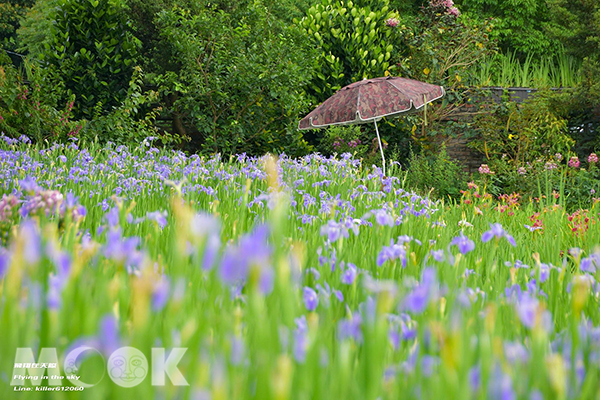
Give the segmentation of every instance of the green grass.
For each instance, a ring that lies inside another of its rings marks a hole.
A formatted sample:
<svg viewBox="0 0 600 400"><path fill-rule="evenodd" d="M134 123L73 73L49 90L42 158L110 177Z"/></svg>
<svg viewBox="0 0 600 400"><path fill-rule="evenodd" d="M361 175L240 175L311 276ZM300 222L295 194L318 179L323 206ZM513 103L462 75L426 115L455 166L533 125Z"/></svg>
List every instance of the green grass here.
<svg viewBox="0 0 600 400"><path fill-rule="evenodd" d="M473 188L459 203L435 203L404 191L401 178L382 182L379 175L348 160L316 157L279 160L279 170L267 158L221 161L217 158L192 158L162 151L148 156L149 147L116 150L91 144L88 154L77 149L59 146L40 155L39 148L18 144L0 144L0 164L5 194L22 188L25 176L34 176L41 187L75 194L88 213L82 220L40 213L31 216L43 238L42 257L33 263L26 262L34 247L18 215L1 223L6 251L11 254L8 268L0 282L0 389L2 398L23 398L9 385L17 347L33 347L36 358L40 347L57 347L62 372L62 356L79 341L89 340L104 355L87 358L80 366L81 381L100 383L81 392L33 393L36 398L147 399L301 399L492 398L502 384L522 399L537 390L547 398L594 398L597 394L599 344L592 334L600 321L597 295L583 284L573 283L576 276L591 276L579 270L579 257L569 256L569 248L579 247L588 258L600 241L598 209L589 210L588 229L575 232L561 204L521 204L501 213L489 198ZM151 361L151 347L188 348L178 367L190 386L174 386L167 376L165 386L152 386L150 372L139 386L124 389L110 380L107 369L109 335L101 329L101 321L108 316L117 322L119 345L136 347ZM124 237L138 237L143 258L135 272L105 254L110 228L101 205L104 200L118 211L120 228ZM48 277L59 272L47 246L51 244L71 257L72 264L60 292L61 306L52 308L46 300L52 283ZM239 266L250 260L241 296L233 296L231 286L224 281L224 255L239 243L247 243L232 266ZM524 292L535 285L534 326L526 327L516 311L520 302L505 296L505 290L517 283ZM212 270L201 268L212 230L207 223L192 223L197 212L220 220L220 250ZM425 268L432 267L439 285L428 286L426 306L422 312L405 311L406 300L418 291ZM329 220L362 219L359 231L330 243L320 230ZM400 259L376 265L381 249L404 234L414 239L401 246L407 255L405 267ZM319 306L308 312L303 301L303 288L326 284L343 294L343 302L319 289ZM498 221L518 244L512 247L505 237L482 243L482 234ZM340 338L340 322L361 316L360 338ZM342 284L340 262L355 264L361 273L353 284ZM384 226L365 213L385 207L392 220L402 218L400 225ZM463 231L475 244L474 250L463 255L450 242ZM168 213L165 228L148 219L135 224L135 219L161 209ZM395 347L389 338L403 326L416 332ZM165 303L153 308L153 299L165 281L171 291ZM545 229L531 232L523 226L539 211ZM255 241L244 236L265 224L270 228L266 239ZM516 343L526 348L527 361L515 361L510 346ZM455 260L436 262L430 251L451 252ZM273 272L272 290L265 293L261 282L268 270ZM542 263L556 266L541 284ZM470 385L476 367L480 372L479 387ZM318 257L332 258L335 251L336 268ZM530 269L506 267L519 260ZM314 196L316 204L304 204L305 195ZM298 328L302 317L306 318L306 331ZM302 215L314 218L313 223L302 223ZM415 210L429 210L428 215L415 215ZM582 379L575 371L585 366ZM324 202L331 202L329 209L321 208ZM253 202L262 193L265 201ZM476 272L465 278L467 268Z"/></svg>

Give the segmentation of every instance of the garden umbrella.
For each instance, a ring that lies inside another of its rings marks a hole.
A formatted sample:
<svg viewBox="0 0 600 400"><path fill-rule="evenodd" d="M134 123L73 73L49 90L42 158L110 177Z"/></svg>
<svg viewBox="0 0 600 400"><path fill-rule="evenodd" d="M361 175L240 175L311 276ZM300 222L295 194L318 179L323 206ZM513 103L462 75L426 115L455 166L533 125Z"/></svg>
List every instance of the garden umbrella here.
<svg viewBox="0 0 600 400"><path fill-rule="evenodd" d="M307 129L320 128L335 125L344 125L374 122L383 163L383 172L385 176L385 160L377 125L377 121L384 117L419 109L426 104L442 97L445 93L443 87L401 77L382 77L355 82L342 88L311 112L299 122L299 129L303 130Z"/></svg>

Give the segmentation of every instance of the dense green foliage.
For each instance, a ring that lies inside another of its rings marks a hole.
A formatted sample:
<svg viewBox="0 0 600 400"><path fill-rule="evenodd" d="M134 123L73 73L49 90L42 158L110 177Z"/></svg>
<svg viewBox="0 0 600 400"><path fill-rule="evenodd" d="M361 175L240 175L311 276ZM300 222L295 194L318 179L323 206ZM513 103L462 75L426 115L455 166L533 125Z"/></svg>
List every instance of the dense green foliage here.
<svg viewBox="0 0 600 400"><path fill-rule="evenodd" d="M446 147L443 143L438 152L432 157L423 149L419 155L415 154L412 150L408 162L408 166L405 178L407 186L429 196L450 200L456 200L460 199L463 190L467 189L466 180L466 175L457 161L447 156Z"/></svg>
<svg viewBox="0 0 600 400"><path fill-rule="evenodd" d="M297 120L344 85L365 78L395 74L445 86L447 97L429 106L426 113L380 123L386 153L408 166L409 144L433 150L430 139L465 128L467 133L478 129L445 121L473 97L472 86L505 85L548 87L578 85L562 116L582 151L593 151L595 128L587 129L584 138L574 134L577 125L597 126L591 112L600 99L597 3L588 0L576 3L552 0L546 9L540 0L517 0L512 2L431 0L358 0L248 1L221 0L217 1L129 0L125 2L95 1L40 0L33 3L17 34L19 47L34 63L41 61L45 70L39 76L41 102L59 113L74 95L73 112L81 136L120 143L136 142L147 136L159 136L185 150L224 154L278 152L300 155L315 149L326 154L348 150L376 164L377 146L372 143L374 128L367 125L344 133L300 132L296 129ZM37 123L47 133L33 137L67 138L65 134L52 136L52 124L42 117ZM11 126L5 130L12 135L23 132L23 126ZM346 144L332 147L338 136ZM475 146L485 146L474 134ZM142 69L133 77L135 66ZM25 113L35 119L36 113Z"/></svg>
<svg viewBox="0 0 600 400"><path fill-rule="evenodd" d="M76 117L88 118L104 114L120 104L124 100L136 61L137 53L137 40L132 36L127 23L126 10L122 2L113 0L59 0L51 15L53 23L49 40L42 54L42 60L56 70L59 78L63 83L68 95L75 94L77 100L74 107Z"/></svg>
<svg viewBox="0 0 600 400"><path fill-rule="evenodd" d="M157 78L160 92L165 95L172 96L173 104L198 132L204 149L232 154L244 150L252 152L281 151L303 146L299 136L289 129L305 106L302 88L311 74L311 62L308 50L297 29L269 15L270 10L259 2L253 2L237 14L209 10L196 14L184 9L175 9L161 13L157 19L163 39L178 55L179 67L177 71L167 71Z"/></svg>
<svg viewBox="0 0 600 400"><path fill-rule="evenodd" d="M76 135L81 129L81 125L71 121L73 103L72 99L62 103L60 107L56 107L58 100L55 93L46 93L45 85L48 80L48 71L34 64L26 63L22 66L25 72L21 74L6 55L0 55L2 59L0 63L0 130L13 137L27 136L38 142L49 141L63 141L72 136ZM25 78L30 84L25 84Z"/></svg>
<svg viewBox="0 0 600 400"><path fill-rule="evenodd" d="M307 15L300 23L310 37L314 46L320 50L315 62L318 67L317 73L309 85L310 91L317 103L324 101L342 87L359 80L389 75L393 71L392 56L395 50L391 36L398 23L397 15L390 10L388 0L373 2L373 8L370 4L361 5L361 2L346 2L338 0L324 0L307 10Z"/></svg>
<svg viewBox="0 0 600 400"><path fill-rule="evenodd" d="M36 0L2 0L0 3L0 45L4 48L14 50L16 46L16 32L20 25L20 21L26 14L30 8L34 6Z"/></svg>
<svg viewBox="0 0 600 400"><path fill-rule="evenodd" d="M492 33L499 41L500 46L504 52L512 51L517 53L521 58L531 54L538 56L546 55L557 51L560 41L555 37L549 36L545 29L551 15L548 11L548 6L546 0L513 0L509 1L487 0L455 0L463 12L481 23L487 19L492 19L493 28Z"/></svg>

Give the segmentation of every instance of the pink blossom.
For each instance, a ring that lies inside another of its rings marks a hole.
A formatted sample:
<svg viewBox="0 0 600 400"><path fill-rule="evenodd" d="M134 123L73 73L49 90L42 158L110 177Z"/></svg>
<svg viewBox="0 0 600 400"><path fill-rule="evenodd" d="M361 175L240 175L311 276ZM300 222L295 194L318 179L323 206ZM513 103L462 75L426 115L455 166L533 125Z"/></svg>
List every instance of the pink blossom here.
<svg viewBox="0 0 600 400"><path fill-rule="evenodd" d="M487 164L482 164L479 168L479 173L484 174L488 174L492 175L496 173L492 172Z"/></svg>
<svg viewBox="0 0 600 400"><path fill-rule="evenodd" d="M4 194L0 200L0 221L5 221L9 219L13 216L13 212L17 207L19 203L18 198L11 194L9 195Z"/></svg>
<svg viewBox="0 0 600 400"><path fill-rule="evenodd" d="M451 15L458 16L460 15L460 11L455 7L451 7L448 9L448 13Z"/></svg>
<svg viewBox="0 0 600 400"><path fill-rule="evenodd" d="M572 156L574 157L571 157L568 163L569 167L575 168L579 168L580 164L580 162L577 156Z"/></svg>
<svg viewBox="0 0 600 400"><path fill-rule="evenodd" d="M399 25L399 20L396 18L390 18L385 21L385 22L388 27L392 27L393 28Z"/></svg>
<svg viewBox="0 0 600 400"><path fill-rule="evenodd" d="M588 163L597 163L599 160L598 156L594 153L591 153L588 158Z"/></svg>

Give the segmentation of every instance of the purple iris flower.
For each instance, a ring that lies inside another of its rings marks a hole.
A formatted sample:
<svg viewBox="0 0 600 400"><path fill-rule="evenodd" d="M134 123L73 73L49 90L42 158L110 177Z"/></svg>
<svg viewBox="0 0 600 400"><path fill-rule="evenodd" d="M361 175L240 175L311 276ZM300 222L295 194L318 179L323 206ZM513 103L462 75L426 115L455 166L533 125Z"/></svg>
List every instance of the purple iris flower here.
<svg viewBox="0 0 600 400"><path fill-rule="evenodd" d="M394 243L394 240L392 239L389 246L383 246L383 247L377 258L377 265L382 266L386 261L391 260L400 259L403 268L406 267L407 262L406 255L406 249L403 243Z"/></svg>
<svg viewBox="0 0 600 400"><path fill-rule="evenodd" d="M439 365L440 361L438 357L433 356L429 355L424 355L421 359L421 369L424 376L427 377L431 376L433 373L435 368Z"/></svg>
<svg viewBox="0 0 600 400"><path fill-rule="evenodd" d="M495 370L490 378L490 382L488 387L489 393L489 398L495 400L516 400L517 396L513 388L513 384L512 379L509 375L504 373L499 365L496 365Z"/></svg>
<svg viewBox="0 0 600 400"><path fill-rule="evenodd" d="M497 223L490 223L490 230L483 233L481 238L482 242L487 242L495 237L498 239L505 237L512 246L516 248L516 243L513 237L507 233L504 229L501 224Z"/></svg>
<svg viewBox="0 0 600 400"><path fill-rule="evenodd" d="M354 340L359 343L363 342L362 341L362 319L360 314L355 314L349 319L343 320L338 323L338 339L343 340L349 338Z"/></svg>
<svg viewBox="0 0 600 400"><path fill-rule="evenodd" d="M192 218L190 222L190 229L191 233L197 237L203 237L203 236L216 234L220 235L221 228L221 224L218 218L212 215L205 213L196 213Z"/></svg>
<svg viewBox="0 0 600 400"><path fill-rule="evenodd" d="M403 305L404 310L417 314L423 313L427 307L430 301L436 297L437 297L439 290L435 270L431 268L425 268L422 273L421 282L404 298Z"/></svg>
<svg viewBox="0 0 600 400"><path fill-rule="evenodd" d="M389 332L388 337L391 344L395 351L400 345L400 334L398 331L394 329L390 329Z"/></svg>
<svg viewBox="0 0 600 400"><path fill-rule="evenodd" d="M580 262L580 270L585 272L589 272L590 273L595 274L597 268L600 264L600 255L599 253L595 253L588 257L582 258Z"/></svg>
<svg viewBox="0 0 600 400"><path fill-rule="evenodd" d="M313 267L306 269L306 273L309 274L309 273L312 274L315 280L319 280L321 275L319 271L315 268Z"/></svg>
<svg viewBox="0 0 600 400"><path fill-rule="evenodd" d="M36 191L40 188L37 184L36 180L33 176L29 175L24 179L19 181L20 188L24 191L28 191L34 192Z"/></svg>
<svg viewBox="0 0 600 400"><path fill-rule="evenodd" d="M239 241L238 245L227 248L223 257L220 268L220 276L223 282L229 285L233 285L240 282L245 282L250 274L251 268L258 268L260 272L259 290L264 294L268 294L272 288L272 284L268 283L272 281L272 277L262 277L265 273L269 274L268 270L272 269L270 262L270 258L272 250L268 242L269 228L265 225L260 225L254 229L251 233L244 235ZM262 290L270 290L265 292Z"/></svg>
<svg viewBox="0 0 600 400"><path fill-rule="evenodd" d="M265 268L261 270L261 274L259 280L259 289L261 293L265 294L272 293L274 286L274 282L275 276L273 268Z"/></svg>
<svg viewBox="0 0 600 400"><path fill-rule="evenodd" d="M107 236L107 240L105 245L103 248L104 256L118 263L124 263L128 266L134 267L138 267L141 263L143 259L143 255L137 248L140 242L139 237L133 237L123 238L119 228L110 230Z"/></svg>
<svg viewBox="0 0 600 400"><path fill-rule="evenodd" d="M386 210L380 209L382 210L372 210L375 216L376 223L382 226L395 226L395 220Z"/></svg>
<svg viewBox="0 0 600 400"><path fill-rule="evenodd" d="M524 227L525 227L531 232L533 232L537 230L542 229L542 227L540 226L532 226L525 224L524 223Z"/></svg>
<svg viewBox="0 0 600 400"><path fill-rule="evenodd" d="M550 268L547 264L542 263L541 265L540 263L540 282L542 283L546 281L549 278Z"/></svg>
<svg viewBox="0 0 600 400"><path fill-rule="evenodd" d="M245 346L244 342L242 338L234 335L232 335L231 340L231 364L235 366L239 365L243 362L245 353Z"/></svg>
<svg viewBox="0 0 600 400"><path fill-rule="evenodd" d="M111 355L114 351L121 347L120 344L119 332L118 323L115 317L111 314L107 314L101 319L100 324L100 332L98 338L100 342L102 349L103 353L107 356Z"/></svg>
<svg viewBox="0 0 600 400"><path fill-rule="evenodd" d="M22 237L24 241L24 245L26 250L24 253L24 257L26 261L30 264L36 264L40 260L41 254L41 239L38 226L33 220L27 219L21 223L20 228Z"/></svg>
<svg viewBox="0 0 600 400"><path fill-rule="evenodd" d="M474 250L475 246L475 243L466 236L464 235L462 231L461 231L460 235L454 238L453 239L450 244L452 246L457 246L460 252L464 255Z"/></svg>
<svg viewBox="0 0 600 400"><path fill-rule="evenodd" d="M342 275L341 279L342 283L346 284L347 285L352 285L356 279L356 278L358 274L357 268L354 264L350 263L348 263L345 270Z"/></svg>
<svg viewBox="0 0 600 400"><path fill-rule="evenodd" d="M526 347L522 343L518 342L508 342L508 341L504 343L504 354L508 362L513 366L517 363L522 364L526 364L529 359L529 353Z"/></svg>
<svg viewBox="0 0 600 400"><path fill-rule="evenodd" d="M342 292L338 290L333 289L332 292L337 299L341 302L343 302L344 301L344 297Z"/></svg>
<svg viewBox="0 0 600 400"><path fill-rule="evenodd" d="M430 254L437 262L442 262L445 260L444 251L445 250L432 250Z"/></svg>
<svg viewBox="0 0 600 400"><path fill-rule="evenodd" d="M109 210L109 212L105 214L105 217L108 224L108 226L112 228L117 226L119 223L119 211L117 207L114 207Z"/></svg>
<svg viewBox="0 0 600 400"><path fill-rule="evenodd" d="M292 352L294 357L297 362L302 363L305 361L308 348L308 327L306 318L304 315L300 317L295 319L296 328L294 331L293 338L294 340Z"/></svg>
<svg viewBox="0 0 600 400"><path fill-rule="evenodd" d="M149 220L156 222L161 229L163 229L167 224L167 212L165 211L156 211L152 212L148 212L146 216Z"/></svg>
<svg viewBox="0 0 600 400"><path fill-rule="evenodd" d="M314 311L317 307L319 303L319 299L317 294L315 290L309 287L304 287L303 292L303 299L305 306L308 311Z"/></svg>
<svg viewBox="0 0 600 400"><path fill-rule="evenodd" d="M168 301L170 296L171 288L170 282L167 277L163 276L154 284L152 295L152 307L154 311L159 311L163 309Z"/></svg>
<svg viewBox="0 0 600 400"><path fill-rule="evenodd" d="M539 390L535 389L533 389L530 394L529 399L532 400L544 400L544 396L543 395Z"/></svg>
<svg viewBox="0 0 600 400"><path fill-rule="evenodd" d="M469 378L469 385L473 393L477 392L481 386L481 369L479 365L476 365L470 369L468 374Z"/></svg>
<svg viewBox="0 0 600 400"><path fill-rule="evenodd" d="M466 268L464 273L464 277L467 278L471 275L476 274L475 270L473 269Z"/></svg>
<svg viewBox="0 0 600 400"><path fill-rule="evenodd" d="M1 247L0 248L0 279L1 279L5 276L10 264L10 256L9 252L5 249Z"/></svg>
<svg viewBox="0 0 600 400"><path fill-rule="evenodd" d="M332 243L336 242L339 238L343 236L343 237L348 238L349 236L349 232L345 225L332 220L330 220L326 225L322 226L320 230L320 234L327 236L328 240Z"/></svg>
<svg viewBox="0 0 600 400"><path fill-rule="evenodd" d="M536 316L538 308L539 302L536 298L532 297L528 292L524 292L520 299L515 304L518 316L521 321L523 325L529 328L533 328L535 324L536 320Z"/></svg>

